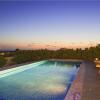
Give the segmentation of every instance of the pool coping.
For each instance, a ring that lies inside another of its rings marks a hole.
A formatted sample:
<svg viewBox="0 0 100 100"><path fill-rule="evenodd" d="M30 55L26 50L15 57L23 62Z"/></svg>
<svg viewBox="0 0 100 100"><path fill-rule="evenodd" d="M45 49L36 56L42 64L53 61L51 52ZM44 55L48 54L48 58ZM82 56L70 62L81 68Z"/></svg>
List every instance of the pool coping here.
<svg viewBox="0 0 100 100"><path fill-rule="evenodd" d="M85 61L81 61L83 62L80 64L80 67L76 76L69 89L67 94L66 95L64 100L81 100L82 98L83 82L84 84L83 80L84 82L84 76L85 70L84 65L85 67Z"/></svg>
<svg viewBox="0 0 100 100"><path fill-rule="evenodd" d="M24 63L11 65L2 67L0 67L0 71L13 68L25 65L37 62L42 61L44 61L42 60L38 60L36 61L26 62ZM76 62L80 62L84 60L74 59L44 59L44 60L55 61L53 60L60 61L67 61L71 62L75 61Z"/></svg>
<svg viewBox="0 0 100 100"><path fill-rule="evenodd" d="M39 65L44 63L48 61L46 60L42 60L44 61L40 61L33 63L25 65L21 65L21 66L8 69L0 71L0 78L1 78L11 75L21 72L25 71L26 70L30 69L34 67L39 66ZM31 67L31 65L32 65L32 66Z"/></svg>
<svg viewBox="0 0 100 100"><path fill-rule="evenodd" d="M37 61L26 62L24 63L11 65L5 67L5 66L0 68L0 71L13 68L25 65L30 64L41 61L43 60L39 60Z"/></svg>

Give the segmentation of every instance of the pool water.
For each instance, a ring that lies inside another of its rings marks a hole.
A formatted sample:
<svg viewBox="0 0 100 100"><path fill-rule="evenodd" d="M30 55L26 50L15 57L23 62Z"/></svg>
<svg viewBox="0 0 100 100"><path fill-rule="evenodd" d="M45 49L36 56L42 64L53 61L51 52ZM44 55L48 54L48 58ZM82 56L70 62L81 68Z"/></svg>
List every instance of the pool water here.
<svg viewBox="0 0 100 100"><path fill-rule="evenodd" d="M78 68L77 68L75 63L70 63L63 61L42 61L41 63L39 62L31 64L22 66L21 67L17 67L17 69L11 68L13 69L2 71L0 71L0 100L64 100L64 99L71 84L75 78L76 74L77 74Z"/></svg>

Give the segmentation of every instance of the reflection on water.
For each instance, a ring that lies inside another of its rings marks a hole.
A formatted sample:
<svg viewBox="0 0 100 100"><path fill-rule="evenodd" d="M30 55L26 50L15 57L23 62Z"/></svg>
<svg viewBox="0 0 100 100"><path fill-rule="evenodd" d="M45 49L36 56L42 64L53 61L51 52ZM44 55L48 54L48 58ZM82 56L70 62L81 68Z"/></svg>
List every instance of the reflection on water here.
<svg viewBox="0 0 100 100"><path fill-rule="evenodd" d="M76 68L75 64L68 63L64 62L53 61L49 61L42 64L40 65L24 71L20 73L16 73L16 74L5 77L0 79L0 97L4 98L4 100L63 100L66 94L67 89L70 83L71 83L77 72L77 68Z"/></svg>

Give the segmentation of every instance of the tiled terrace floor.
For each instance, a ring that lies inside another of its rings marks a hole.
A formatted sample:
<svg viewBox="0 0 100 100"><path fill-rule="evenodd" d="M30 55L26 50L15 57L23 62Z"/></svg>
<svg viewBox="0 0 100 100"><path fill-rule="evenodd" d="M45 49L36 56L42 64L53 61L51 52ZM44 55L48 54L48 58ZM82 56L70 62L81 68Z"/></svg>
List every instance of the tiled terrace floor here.
<svg viewBox="0 0 100 100"><path fill-rule="evenodd" d="M83 90L82 95L83 93L82 97L82 100L100 100L100 68L96 68L94 63L89 62L85 62L85 67L84 65L85 69L84 80L83 86Z"/></svg>

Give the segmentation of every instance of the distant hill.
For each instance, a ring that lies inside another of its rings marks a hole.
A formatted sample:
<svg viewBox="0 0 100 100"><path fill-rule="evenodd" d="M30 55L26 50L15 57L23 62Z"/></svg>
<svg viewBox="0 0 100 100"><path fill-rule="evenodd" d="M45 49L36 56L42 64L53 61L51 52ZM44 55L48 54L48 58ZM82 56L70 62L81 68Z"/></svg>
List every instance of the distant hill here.
<svg viewBox="0 0 100 100"><path fill-rule="evenodd" d="M15 51L15 49L0 49L0 52L4 52L11 51Z"/></svg>

